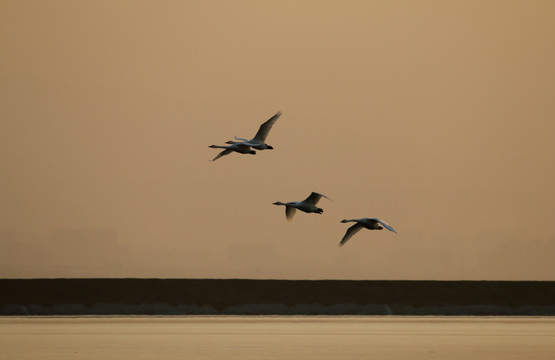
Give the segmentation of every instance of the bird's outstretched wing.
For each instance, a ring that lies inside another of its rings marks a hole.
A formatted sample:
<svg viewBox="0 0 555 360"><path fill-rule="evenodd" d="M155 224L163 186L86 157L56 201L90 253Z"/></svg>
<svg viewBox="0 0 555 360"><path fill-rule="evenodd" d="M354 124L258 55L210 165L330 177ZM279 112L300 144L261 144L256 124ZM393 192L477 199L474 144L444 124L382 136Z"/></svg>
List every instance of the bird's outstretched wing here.
<svg viewBox="0 0 555 360"><path fill-rule="evenodd" d="M326 198L326 199L330 200L328 197L322 194L314 192L312 192L309 196L309 197L302 201L315 205L316 205L322 197Z"/></svg>
<svg viewBox="0 0 555 360"><path fill-rule="evenodd" d="M351 237L363 228L363 227L361 224L357 223L348 228L344 236L341 241L340 240L339 246L343 246Z"/></svg>
<svg viewBox="0 0 555 360"><path fill-rule="evenodd" d="M227 149L226 149L222 151L211 161L215 161L221 157L229 154L233 152L233 150Z"/></svg>
<svg viewBox="0 0 555 360"><path fill-rule="evenodd" d="M280 111L277 112L277 113L268 120L261 125L258 131L255 136L252 140L249 141L253 142L257 142L264 143L268 134L271 129L273 125L281 115Z"/></svg>
<svg viewBox="0 0 555 360"><path fill-rule="evenodd" d="M380 219L376 218L372 218L372 220L374 220L381 224L382 225L387 229L392 232L397 233L392 226L388 224L384 221Z"/></svg>
<svg viewBox="0 0 555 360"><path fill-rule="evenodd" d="M291 221L296 212L296 208L289 206L285 206L285 210L286 218L288 221Z"/></svg>

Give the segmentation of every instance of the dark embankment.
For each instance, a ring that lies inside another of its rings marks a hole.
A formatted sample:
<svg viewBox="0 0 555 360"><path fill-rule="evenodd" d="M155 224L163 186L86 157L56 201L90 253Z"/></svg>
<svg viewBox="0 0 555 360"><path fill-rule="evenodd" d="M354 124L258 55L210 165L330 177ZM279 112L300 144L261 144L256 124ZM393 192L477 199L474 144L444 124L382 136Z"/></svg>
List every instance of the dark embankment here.
<svg viewBox="0 0 555 360"><path fill-rule="evenodd" d="M147 314L158 315L181 314L258 314L353 315L357 314L376 315L394 314L399 315L555 315L555 282L551 281L357 281L331 280L243 280L187 279L2 279L0 283L0 315L84 315Z"/></svg>

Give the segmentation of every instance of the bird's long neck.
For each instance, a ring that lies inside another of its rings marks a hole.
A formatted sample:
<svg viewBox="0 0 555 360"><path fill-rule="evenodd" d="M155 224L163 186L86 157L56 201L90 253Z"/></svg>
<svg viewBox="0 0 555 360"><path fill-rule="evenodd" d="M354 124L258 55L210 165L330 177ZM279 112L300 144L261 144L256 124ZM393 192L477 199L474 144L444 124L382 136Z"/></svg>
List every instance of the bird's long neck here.
<svg viewBox="0 0 555 360"><path fill-rule="evenodd" d="M345 219L341 221L342 223L353 222L357 222L357 220L353 219Z"/></svg>
<svg viewBox="0 0 555 360"><path fill-rule="evenodd" d="M225 149L229 148L226 146L212 145L208 147L213 148L221 148Z"/></svg>
<svg viewBox="0 0 555 360"><path fill-rule="evenodd" d="M275 205L287 205L285 203L279 201L277 202L272 203Z"/></svg>

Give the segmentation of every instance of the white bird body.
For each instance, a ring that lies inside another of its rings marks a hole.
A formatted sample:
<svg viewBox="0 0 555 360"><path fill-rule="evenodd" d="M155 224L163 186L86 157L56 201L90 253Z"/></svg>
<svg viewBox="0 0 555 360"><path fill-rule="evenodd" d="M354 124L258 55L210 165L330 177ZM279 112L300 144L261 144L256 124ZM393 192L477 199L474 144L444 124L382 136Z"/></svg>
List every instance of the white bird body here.
<svg viewBox="0 0 555 360"><path fill-rule="evenodd" d="M315 213L322 214L324 210L316 206L319 200L323 197L329 199L327 196L314 192L312 192L305 200L294 202L290 202L284 203L279 201L272 204L277 205L282 205L286 207L285 211L287 220L291 221L297 209L307 213Z"/></svg>
<svg viewBox="0 0 555 360"><path fill-rule="evenodd" d="M341 221L341 223L354 222L356 223L348 228L347 231L338 246L343 246L351 237L363 228L371 230L381 230L385 228L392 232L397 233L394 228L381 219L375 218L362 218L360 219L351 219L349 220L345 219Z"/></svg>
<svg viewBox="0 0 555 360"><path fill-rule="evenodd" d="M252 150L250 146L246 144L240 143L236 143L228 146L212 145L208 147L213 148L225 149L219 153L212 161L214 161L221 157L229 154L233 152L235 152L243 154L252 154L252 155L256 154L256 151Z"/></svg>
<svg viewBox="0 0 555 360"><path fill-rule="evenodd" d="M266 139L273 125L281 115L281 113L279 110L275 115L265 122L260 126L258 131L253 138L249 140L247 139L235 137L236 140L241 140L241 142L231 141L232 140L225 142L228 144L242 144L247 145L255 149L259 150L274 149L271 145L266 144Z"/></svg>

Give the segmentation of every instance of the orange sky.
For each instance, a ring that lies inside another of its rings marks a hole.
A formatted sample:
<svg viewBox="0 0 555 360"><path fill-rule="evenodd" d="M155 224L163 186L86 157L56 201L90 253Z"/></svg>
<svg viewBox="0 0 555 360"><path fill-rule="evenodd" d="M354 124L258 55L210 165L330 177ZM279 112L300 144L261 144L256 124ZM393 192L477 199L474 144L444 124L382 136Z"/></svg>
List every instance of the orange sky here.
<svg viewBox="0 0 555 360"><path fill-rule="evenodd" d="M121 277L341 279L508 279L555 280L555 228L555 45L555 1L97 1L0 1L0 164L0 277ZM279 110L283 112L267 139L275 150L259 151L256 156L233 154L209 163L218 151L207 147L237 136L252 138L259 125ZM343 248L336 246L348 227L341 218L380 217L394 226L398 233L361 231ZM312 190L324 193L335 201L320 200L324 215L298 213L291 223L285 222L284 209L271 202L303 200Z"/></svg>

